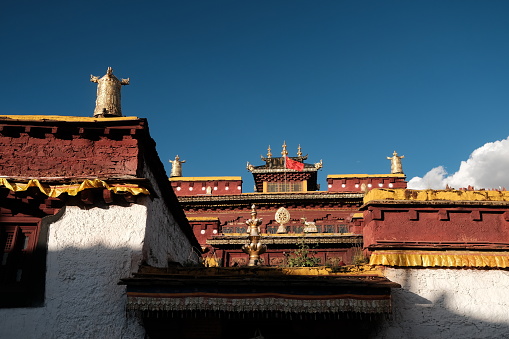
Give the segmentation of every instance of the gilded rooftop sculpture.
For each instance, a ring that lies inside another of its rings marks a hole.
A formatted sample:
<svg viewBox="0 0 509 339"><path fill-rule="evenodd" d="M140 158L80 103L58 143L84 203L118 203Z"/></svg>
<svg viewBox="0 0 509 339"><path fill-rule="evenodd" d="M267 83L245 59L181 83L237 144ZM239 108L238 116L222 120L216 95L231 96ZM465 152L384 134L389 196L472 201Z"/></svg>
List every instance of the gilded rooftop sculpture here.
<svg viewBox="0 0 509 339"><path fill-rule="evenodd" d="M107 72L104 76L100 78L96 76L91 75L90 81L98 84L97 91L96 106L94 112L94 117L122 117L121 106L121 85L129 85L130 81L129 78L120 80L113 75L113 71L111 67L108 67Z"/></svg>

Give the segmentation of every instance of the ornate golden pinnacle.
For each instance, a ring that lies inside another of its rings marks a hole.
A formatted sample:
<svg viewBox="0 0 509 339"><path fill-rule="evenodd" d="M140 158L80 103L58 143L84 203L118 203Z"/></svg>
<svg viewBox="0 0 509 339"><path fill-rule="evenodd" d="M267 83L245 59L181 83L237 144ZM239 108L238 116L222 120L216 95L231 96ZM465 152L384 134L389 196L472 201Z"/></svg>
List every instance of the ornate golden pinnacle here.
<svg viewBox="0 0 509 339"><path fill-rule="evenodd" d="M405 157L403 156L398 156L398 154L395 150L392 157L387 157L387 159L391 161L391 174L403 174L402 164L401 159Z"/></svg>
<svg viewBox="0 0 509 339"><path fill-rule="evenodd" d="M169 160L169 161L172 165L172 167L170 177L181 177L182 175L182 163L183 163L187 162L185 160L181 161L179 155L176 155L175 159L173 160Z"/></svg>
<svg viewBox="0 0 509 339"><path fill-rule="evenodd" d="M286 142L285 140L283 146L282 144L283 149L281 153L283 157L287 156L288 154Z"/></svg>
<svg viewBox="0 0 509 339"><path fill-rule="evenodd" d="M298 148L297 156L300 157L302 156L301 147L299 143Z"/></svg>
<svg viewBox="0 0 509 339"><path fill-rule="evenodd" d="M108 67L107 73L101 78L91 75L90 81L98 84L97 91L96 106L94 112L94 117L122 117L121 106L121 85L129 85L130 79L124 79L120 80L113 75L113 71L111 67Z"/></svg>
<svg viewBox="0 0 509 339"><path fill-rule="evenodd" d="M259 226L261 225L263 219L256 218L257 216L255 205L253 203L251 213L251 219L246 220L246 224L249 226L247 232L250 243L246 244L242 247L243 252L249 255L249 259L248 266L255 266L259 265L260 261L260 255L266 252L267 246L261 243L260 238L261 240L260 230Z"/></svg>
<svg viewBox="0 0 509 339"><path fill-rule="evenodd" d="M271 158L272 156L270 144L268 147L267 158Z"/></svg>

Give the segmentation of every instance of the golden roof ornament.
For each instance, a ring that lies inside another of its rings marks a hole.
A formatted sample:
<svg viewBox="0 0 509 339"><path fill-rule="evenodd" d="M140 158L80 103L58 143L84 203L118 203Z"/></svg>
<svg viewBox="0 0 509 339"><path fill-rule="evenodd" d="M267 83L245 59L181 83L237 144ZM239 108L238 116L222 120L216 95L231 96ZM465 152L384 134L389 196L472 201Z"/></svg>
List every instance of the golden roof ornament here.
<svg viewBox="0 0 509 339"><path fill-rule="evenodd" d="M283 157L287 156L288 154L286 142L285 140L283 146L282 144L283 149L281 153Z"/></svg>
<svg viewBox="0 0 509 339"><path fill-rule="evenodd" d="M320 169L323 167L323 161L321 158L320 162L316 163L314 163L314 165L315 169L319 170Z"/></svg>
<svg viewBox="0 0 509 339"><path fill-rule="evenodd" d="M262 222L262 219L256 218L257 216L255 205L253 203L251 211L251 219L246 220L246 224L249 226L247 232L250 243L246 244L242 247L243 252L249 255L249 259L248 266L255 266L259 265L260 261L260 255L266 252L267 246L261 243L260 226Z"/></svg>
<svg viewBox="0 0 509 339"><path fill-rule="evenodd" d="M391 174L404 174L402 168L402 164L401 159L405 157L403 156L398 156L398 154L395 150L392 157L387 157L387 159L391 161Z"/></svg>
<svg viewBox="0 0 509 339"><path fill-rule="evenodd" d="M270 144L268 147L267 157L269 160L272 156Z"/></svg>
<svg viewBox="0 0 509 339"><path fill-rule="evenodd" d="M101 78L91 75L90 81L98 84L97 91L96 106L94 112L94 117L122 117L121 106L121 85L129 85L130 80L129 78L120 80L113 75L113 71L111 67L108 67L106 74Z"/></svg>
<svg viewBox="0 0 509 339"><path fill-rule="evenodd" d="M297 156L299 157L302 157L301 147L299 143L298 148Z"/></svg>
<svg viewBox="0 0 509 339"><path fill-rule="evenodd" d="M248 162L247 161L246 168L247 170L252 172L253 171L255 167L251 164Z"/></svg>
<svg viewBox="0 0 509 339"><path fill-rule="evenodd" d="M173 160L169 160L169 161L172 165L172 167L170 177L181 177L182 175L182 163L183 163L187 162L185 160L181 161L179 155L176 155L175 159Z"/></svg>

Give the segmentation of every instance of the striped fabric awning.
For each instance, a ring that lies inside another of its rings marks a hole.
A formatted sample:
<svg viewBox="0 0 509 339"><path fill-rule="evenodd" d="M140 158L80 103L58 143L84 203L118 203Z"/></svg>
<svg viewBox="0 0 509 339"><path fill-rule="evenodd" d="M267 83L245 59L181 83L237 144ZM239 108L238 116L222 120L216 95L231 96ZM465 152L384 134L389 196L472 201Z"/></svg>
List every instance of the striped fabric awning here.
<svg viewBox="0 0 509 339"><path fill-rule="evenodd" d="M385 314L391 312L391 288L400 286L382 277L366 276L289 276L282 275L272 276L252 276L248 275L226 276L209 276L205 274L200 276L150 275L141 274L132 278L122 279L121 283L127 285L127 310L166 312L272 312L290 314L329 314L348 313Z"/></svg>

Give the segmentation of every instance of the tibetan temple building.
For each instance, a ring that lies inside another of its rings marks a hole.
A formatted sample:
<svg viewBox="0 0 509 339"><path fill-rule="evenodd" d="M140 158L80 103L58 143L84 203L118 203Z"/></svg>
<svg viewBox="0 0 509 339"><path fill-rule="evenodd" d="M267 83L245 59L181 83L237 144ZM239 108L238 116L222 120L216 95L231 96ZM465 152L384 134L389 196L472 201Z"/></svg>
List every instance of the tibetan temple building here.
<svg viewBox="0 0 509 339"><path fill-rule="evenodd" d="M287 265L288 255L297 249L299 243L304 243L313 248L314 255L322 265L342 265L363 262L366 258L363 251L362 214L360 210L365 193L375 188L406 188L405 175L402 171L399 158L395 152L400 169L398 173L327 175L327 191L319 191L318 171L322 169L324 162L306 163L309 155L303 155L299 145L296 157L289 157L286 143L283 143L281 157L274 157L269 146L267 156L262 158L264 164L257 166L247 163L247 169L253 175L256 193L242 193L242 177L182 177L182 163L177 159L172 161L173 166L171 184L204 251L206 265L231 267L246 265L248 259L242 250L246 237L247 227L244 219L249 215L252 203L256 205L258 215L263 221L260 228L267 251L261 257L261 263L271 266Z"/></svg>
<svg viewBox="0 0 509 339"><path fill-rule="evenodd" d="M97 86L95 117L37 116L0 116L0 290L0 338L231 338L262 339L279 338L506 338L509 330L509 191L479 189L407 190L401 157L395 151L390 158L390 172L385 174L330 174L326 176L327 187L319 187L318 178L325 165L322 161L310 162L299 146L296 156L290 156L284 142L280 156L273 156L271 148L259 163L246 165L255 182L255 192L244 193L242 177L183 177L185 160L175 156L169 180L149 132L147 119L121 116L120 90L130 79L117 79L110 68L103 77L90 77Z"/></svg>

